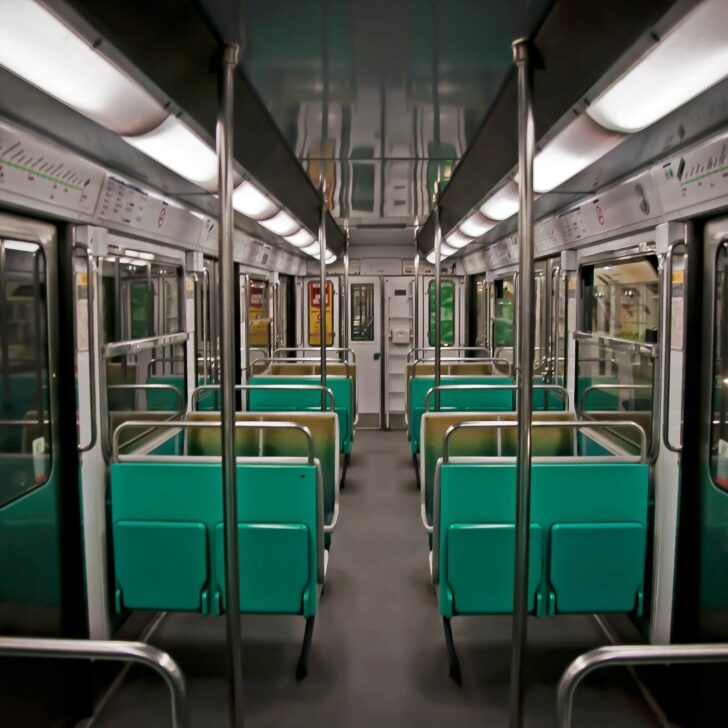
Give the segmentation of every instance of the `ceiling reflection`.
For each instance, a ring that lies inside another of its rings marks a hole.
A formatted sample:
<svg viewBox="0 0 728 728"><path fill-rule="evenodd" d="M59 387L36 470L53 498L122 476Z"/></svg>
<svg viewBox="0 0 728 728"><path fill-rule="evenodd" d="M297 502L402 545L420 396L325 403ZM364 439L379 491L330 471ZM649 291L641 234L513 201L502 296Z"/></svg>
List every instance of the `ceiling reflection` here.
<svg viewBox="0 0 728 728"><path fill-rule="evenodd" d="M385 231L412 227L428 216L437 181L444 188L477 131L511 66L511 39L533 32L554 0L246 0L247 45L244 60L246 70L279 127L315 184L324 174L330 209L342 226L349 221L353 242L377 242L371 231L380 228L383 243L393 240Z"/></svg>

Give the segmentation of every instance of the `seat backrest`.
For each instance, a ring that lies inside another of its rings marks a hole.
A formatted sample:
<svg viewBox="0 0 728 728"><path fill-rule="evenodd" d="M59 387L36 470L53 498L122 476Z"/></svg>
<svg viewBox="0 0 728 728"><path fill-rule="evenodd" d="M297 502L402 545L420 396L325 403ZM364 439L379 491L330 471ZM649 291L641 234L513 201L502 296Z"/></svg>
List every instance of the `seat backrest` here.
<svg viewBox="0 0 728 728"><path fill-rule="evenodd" d="M225 593L221 462L197 462L191 458L166 462L118 462L111 465L111 502L117 610L132 609L175 610L219 614L224 610ZM304 459L259 458L237 464L240 591L241 611L315 615L317 608L318 588L323 582L323 514L320 468Z"/></svg>
<svg viewBox="0 0 728 728"><path fill-rule="evenodd" d="M531 559L529 567L529 609L537 614L641 611L644 577L649 479L649 465L633 462L581 462L576 458L555 463L533 461L531 475ZM508 613L512 611L513 569L515 541L516 463L510 462L471 463L451 462L438 465L435 492L433 575L440 586L440 610L444 617L456 614Z"/></svg>
<svg viewBox="0 0 728 728"><path fill-rule="evenodd" d="M170 390L158 390L150 389L145 392L147 407L148 411L174 411L179 409L180 405L180 401ZM182 401L186 401L186 392L184 375L181 374L177 375L148 375L146 384L162 384L171 386L178 390L182 396Z"/></svg>

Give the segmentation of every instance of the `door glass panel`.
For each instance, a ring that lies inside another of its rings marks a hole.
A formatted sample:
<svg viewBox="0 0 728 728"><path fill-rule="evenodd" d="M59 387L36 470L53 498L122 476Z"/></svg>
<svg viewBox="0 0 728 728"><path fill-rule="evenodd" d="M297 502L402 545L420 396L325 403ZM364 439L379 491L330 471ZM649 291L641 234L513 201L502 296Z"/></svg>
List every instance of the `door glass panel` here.
<svg viewBox="0 0 728 728"><path fill-rule="evenodd" d="M717 251L716 272L716 290L714 315L715 323L714 331L712 413L710 463L712 480L721 488L728 490L728 323L728 256L725 245L721 245Z"/></svg>
<svg viewBox="0 0 728 728"><path fill-rule="evenodd" d="M455 285L453 281L441 281L440 288L440 304L441 318L440 322L441 346L445 347L454 346L455 342ZM435 280L429 282L428 290L429 322L428 341L430 346L435 346Z"/></svg>
<svg viewBox="0 0 728 728"><path fill-rule="evenodd" d="M248 333L250 346L268 348L270 341L270 327L271 321L269 313L268 294L268 281L250 278L249 282L248 303L248 320L249 326Z"/></svg>
<svg viewBox="0 0 728 728"><path fill-rule="evenodd" d="M486 284L485 280L481 278L476 280L474 288L475 304L475 321L474 342L475 346L482 347L486 347Z"/></svg>
<svg viewBox="0 0 728 728"><path fill-rule="evenodd" d="M320 282L314 281L308 282L308 300L309 304L308 309L308 342L309 346L321 346L321 307ZM332 281L326 281L326 301L325 305L326 321L326 346L333 346L334 341L333 320L333 285Z"/></svg>
<svg viewBox="0 0 728 728"><path fill-rule="evenodd" d="M25 492L46 482L50 476L52 448L51 438L47 336L45 259L40 245L24 242L0 241L0 329L2 336L0 361L0 505L10 502Z"/></svg>
<svg viewBox="0 0 728 728"><path fill-rule="evenodd" d="M494 347L502 347L509 348L513 347L514 337L515 284L513 278L494 281L494 302L493 325Z"/></svg>
<svg viewBox="0 0 728 728"><path fill-rule="evenodd" d="M351 284L351 331L350 335L351 341L360 342L374 342L374 284L370 283Z"/></svg>

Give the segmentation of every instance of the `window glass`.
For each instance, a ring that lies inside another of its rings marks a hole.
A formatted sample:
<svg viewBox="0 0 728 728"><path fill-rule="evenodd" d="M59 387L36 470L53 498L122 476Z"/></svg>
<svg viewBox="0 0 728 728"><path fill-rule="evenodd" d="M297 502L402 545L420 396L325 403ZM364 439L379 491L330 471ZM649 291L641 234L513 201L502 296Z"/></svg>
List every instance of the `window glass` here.
<svg viewBox="0 0 728 728"><path fill-rule="evenodd" d="M583 267L580 272L582 284L582 319L585 333L593 334L594 338L579 338L576 350L577 382L577 403L586 415L601 419L628 419L642 426L647 437L648 450L651 446L652 411L655 364L652 347L625 347L625 340L641 344L656 344L657 338L659 309L657 260L654 255L625 261ZM636 447L637 439L625 430L621 439Z"/></svg>
<svg viewBox="0 0 728 728"><path fill-rule="evenodd" d="M567 301L568 279L557 270L552 276L552 318L555 337L553 354L554 358L553 366L554 382L564 387L566 383L567 341L566 333L567 329Z"/></svg>
<svg viewBox="0 0 728 728"><path fill-rule="evenodd" d="M374 342L374 284L370 283L351 284L351 341L364 342Z"/></svg>
<svg viewBox="0 0 728 728"><path fill-rule="evenodd" d="M512 278L495 280L494 285L493 337L494 341L494 347L512 348L514 340L515 282Z"/></svg>
<svg viewBox="0 0 728 728"><path fill-rule="evenodd" d="M484 279L477 279L474 286L475 306L475 321L474 342L475 346L482 347L486 346L486 294L487 287Z"/></svg>
<svg viewBox="0 0 728 728"><path fill-rule="evenodd" d="M25 242L0 240L0 329L2 336L0 351L0 506L13 500L23 493L47 481L50 476L52 450L50 416L47 334L46 270L43 252L39 245Z"/></svg>
<svg viewBox="0 0 728 728"><path fill-rule="evenodd" d="M728 257L725 246L720 246L717 253L716 272L715 323L714 334L712 416L710 461L713 480L719 487L728 490L728 329L728 290L727 292Z"/></svg>
<svg viewBox="0 0 728 728"><path fill-rule="evenodd" d="M271 320L269 311L268 292L268 281L251 278L249 282L248 299L248 327L249 346L269 348L270 339L270 330Z"/></svg>
<svg viewBox="0 0 728 728"><path fill-rule="evenodd" d="M219 340L217 316L217 297L216 293L217 273L217 261L205 257L203 271L195 275L195 325L197 385L219 383Z"/></svg>
<svg viewBox="0 0 728 728"><path fill-rule="evenodd" d="M441 346L445 347L454 346L455 342L455 285L452 280L441 281L440 288L440 332ZM428 287L429 319L428 341L430 346L435 346L435 281L431 280Z"/></svg>
<svg viewBox="0 0 728 728"><path fill-rule="evenodd" d="M308 298L309 305L308 310L308 342L309 346L321 346L321 306L320 283L315 281L309 281L308 286L309 295ZM326 323L326 346L333 346L334 341L333 320L333 285L332 281L326 281L326 301L325 305Z"/></svg>

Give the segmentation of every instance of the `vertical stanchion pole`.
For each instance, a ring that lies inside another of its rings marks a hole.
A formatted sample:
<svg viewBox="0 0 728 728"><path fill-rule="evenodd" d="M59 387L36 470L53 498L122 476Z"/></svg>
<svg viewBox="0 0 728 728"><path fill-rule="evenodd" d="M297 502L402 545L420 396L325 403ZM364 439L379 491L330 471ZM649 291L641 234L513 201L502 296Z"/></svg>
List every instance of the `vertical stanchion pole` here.
<svg viewBox="0 0 728 728"><path fill-rule="evenodd" d="M343 304L341 313L343 321L342 326L341 346L343 350L349 347L349 253L350 243L350 232L347 224L346 233L345 246L343 262L344 262L344 269L342 299ZM342 351L343 361L348 361L348 352Z"/></svg>
<svg viewBox="0 0 728 728"><path fill-rule="evenodd" d="M227 644L229 653L229 697L230 725L234 728L243 728L242 668L238 552L236 455L235 450L235 406L234 297L236 293L233 264L233 210L232 206L233 106L234 75L238 60L239 47L231 44L224 48L220 89L220 104L217 125L218 180L219 192L219 252L221 285L219 301L221 328L221 358L222 362L221 381L222 403L221 419L222 441L223 512L225 553L226 609Z"/></svg>
<svg viewBox="0 0 728 728"><path fill-rule="evenodd" d="M250 334L250 311L249 307L250 299L250 277L248 273L245 273L239 278L242 283L241 302L240 310L241 312L241 331L242 345L241 358L242 362L241 371L241 384L246 385L251 375L251 365L250 344L249 340ZM242 401L245 411L249 411L249 391L245 390L243 394Z"/></svg>
<svg viewBox="0 0 728 728"><path fill-rule="evenodd" d="M513 42L513 52L518 74L518 146L519 206L518 232L519 250L519 280L518 293L519 309L518 334L519 352L518 365L519 369L517 407L518 435L516 520L516 543L514 573L514 606L510 698L510 728L522 728L524 717L523 660L527 644L529 539L530 533L531 445L534 316L533 299L534 278L533 273L533 162L535 150L528 43L526 39L519 39Z"/></svg>
<svg viewBox="0 0 728 728"><path fill-rule="evenodd" d="M435 299L434 303L435 311L435 349L434 353L435 357L435 366L434 383L435 389L435 410L439 412L440 402L441 360L441 236L441 230L439 208L437 197L437 192L433 197L433 207L435 228L434 235L435 269ZM429 295L428 298L428 315L429 317Z"/></svg>
<svg viewBox="0 0 728 728"><path fill-rule="evenodd" d="M321 211L319 233L320 273L320 376L322 389L321 398L321 410L326 409L327 397L325 389L327 385L326 358L327 328L327 307L326 284L326 204L325 183L322 177L320 189L321 197ZM331 303L333 311L333 299Z"/></svg>
<svg viewBox="0 0 728 728"><path fill-rule="evenodd" d="M418 247L418 240L417 240L419 228L416 223L414 230L414 246L415 250L414 263L414 277L413 294L414 298L413 305L413 324L412 335L413 347L416 361L417 357L417 349L419 345L419 275L420 257Z"/></svg>

